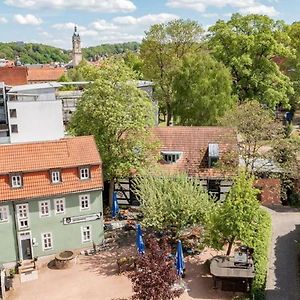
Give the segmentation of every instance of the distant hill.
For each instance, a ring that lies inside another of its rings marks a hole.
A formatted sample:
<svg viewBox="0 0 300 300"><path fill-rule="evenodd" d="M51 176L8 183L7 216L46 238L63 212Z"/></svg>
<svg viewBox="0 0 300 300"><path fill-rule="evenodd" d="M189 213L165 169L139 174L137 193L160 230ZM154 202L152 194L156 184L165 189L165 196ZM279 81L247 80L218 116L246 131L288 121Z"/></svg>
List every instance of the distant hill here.
<svg viewBox="0 0 300 300"><path fill-rule="evenodd" d="M15 60L16 56L19 56L22 63L27 64L42 63L41 64L53 62L66 62L70 61L70 51L63 50L58 48L46 45L41 44L29 43L22 43L18 42L16 43L0 43L0 58L5 58L11 60Z"/></svg>
<svg viewBox="0 0 300 300"><path fill-rule="evenodd" d="M42 64L54 62L61 62L68 63L71 59L71 51L62 49L46 45L33 43L28 43L16 42L14 43L0 43L0 58L5 58L9 60L14 60L18 55L23 64L33 64L38 63ZM137 51L140 45L136 42L126 42L128 43L110 44L105 44L93 47L83 48L83 54L84 58L88 60L96 59L96 58L104 55L111 56L109 55L119 54L129 50L133 51Z"/></svg>
<svg viewBox="0 0 300 300"><path fill-rule="evenodd" d="M107 44L103 44L98 46L85 48L83 50L83 54L85 59L89 60L97 58L97 56L101 56L106 55L111 56L109 55L119 54L123 53L127 51L132 51L136 52L139 48L139 43L135 42L127 42L127 43Z"/></svg>

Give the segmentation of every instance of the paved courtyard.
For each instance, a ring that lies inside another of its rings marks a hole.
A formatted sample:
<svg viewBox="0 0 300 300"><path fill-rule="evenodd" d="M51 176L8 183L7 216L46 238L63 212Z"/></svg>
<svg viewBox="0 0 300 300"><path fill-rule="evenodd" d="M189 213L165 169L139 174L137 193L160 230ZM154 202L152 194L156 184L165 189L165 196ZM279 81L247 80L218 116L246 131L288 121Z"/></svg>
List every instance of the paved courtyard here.
<svg viewBox="0 0 300 300"><path fill-rule="evenodd" d="M52 269L48 268L46 263L39 271L39 280L28 282L21 285L16 281L15 287L8 299L9 300L73 300L81 299L98 300L121 300L130 299L132 293L130 280L124 275L117 275L117 269L116 260L118 256L129 253L133 248L120 251L109 251L93 256L80 256L76 265L70 269L60 270ZM197 256L188 259L186 264L187 272L185 280L189 290L185 294L181 296L180 300L198 299L220 299L218 300L232 299L234 294L230 292L223 292L219 290L214 290L212 279L207 273L203 265L204 261L213 255L207 251Z"/></svg>

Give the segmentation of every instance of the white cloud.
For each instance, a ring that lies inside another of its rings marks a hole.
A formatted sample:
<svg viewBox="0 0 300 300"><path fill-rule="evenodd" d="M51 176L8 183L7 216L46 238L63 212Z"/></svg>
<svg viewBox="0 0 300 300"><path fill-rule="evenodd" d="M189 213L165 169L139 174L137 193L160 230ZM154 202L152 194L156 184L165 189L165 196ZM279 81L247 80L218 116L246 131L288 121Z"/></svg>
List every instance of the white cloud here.
<svg viewBox="0 0 300 300"><path fill-rule="evenodd" d="M162 14L150 14L140 17L127 16L114 18L113 21L114 22L121 25L151 25L157 23L162 23L170 21L179 18L177 15L165 13L160 13Z"/></svg>
<svg viewBox="0 0 300 300"><path fill-rule="evenodd" d="M75 26L77 26L78 30L86 30L86 27L79 25L76 24L72 22L68 22L64 23L59 23L52 25L52 27L58 30L74 30Z"/></svg>
<svg viewBox="0 0 300 300"><path fill-rule="evenodd" d="M274 7L261 4L259 1L255 0L208 0L210 1L204 0L167 0L167 6L174 8L184 8L198 11L204 13L208 7L213 7L222 8L228 6L232 8L238 9L239 12L246 14L250 13L265 14L270 16L274 16L278 14L278 13Z"/></svg>
<svg viewBox="0 0 300 300"><path fill-rule="evenodd" d="M81 37L82 36L86 36L89 37L98 36L99 32L98 32L94 30L84 30L80 32Z"/></svg>
<svg viewBox="0 0 300 300"><path fill-rule="evenodd" d="M4 24L8 22L6 18L5 17L1 17L0 15L0 24Z"/></svg>
<svg viewBox="0 0 300 300"><path fill-rule="evenodd" d="M43 21L42 19L34 16L35 15L29 14L25 15L17 14L15 16L14 14L13 20L17 23L24 25L40 25Z"/></svg>
<svg viewBox="0 0 300 300"><path fill-rule="evenodd" d="M117 26L112 23L110 23L104 20L98 20L94 22L91 25L93 28L99 31L112 30L118 29L117 28Z"/></svg>
<svg viewBox="0 0 300 300"><path fill-rule="evenodd" d="M95 11L108 13L117 12L133 12L136 8L132 1L128 0L5 0L4 2L5 4L22 8L33 9L38 9L42 8L51 9L70 9L91 11Z"/></svg>
<svg viewBox="0 0 300 300"><path fill-rule="evenodd" d="M240 12L243 14L258 14L267 15L271 17L278 15L278 13L274 7L272 6L261 5L263 4L259 5L258 5L241 9Z"/></svg>

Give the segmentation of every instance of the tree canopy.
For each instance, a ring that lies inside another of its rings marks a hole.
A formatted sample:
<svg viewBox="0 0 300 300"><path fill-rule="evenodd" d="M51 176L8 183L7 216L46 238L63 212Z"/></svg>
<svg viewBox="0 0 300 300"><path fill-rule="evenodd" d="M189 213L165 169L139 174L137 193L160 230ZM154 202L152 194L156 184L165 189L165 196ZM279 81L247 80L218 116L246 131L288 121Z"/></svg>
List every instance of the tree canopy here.
<svg viewBox="0 0 300 300"><path fill-rule="evenodd" d="M230 255L232 246L235 240L245 241L249 239L253 234L255 226L258 221L257 216L259 215L260 205L257 199L258 190L253 187L254 178L247 175L247 173L241 172L235 179L233 184L223 204L219 205L218 209L212 210L210 222L210 226L208 226L208 231L210 242L215 249L219 249L228 243L228 248L227 255Z"/></svg>
<svg viewBox="0 0 300 300"><path fill-rule="evenodd" d="M216 125L218 118L224 115L227 110L232 108L235 100L232 94L232 80L230 72L222 63L218 62L207 53L202 52L197 54L191 55L184 57L182 65L175 77L173 84L173 88L175 97L174 106L174 114L175 122L182 125L191 125L195 126L206 125Z"/></svg>
<svg viewBox="0 0 300 300"><path fill-rule="evenodd" d="M189 20L175 20L167 23L155 24L146 33L146 35L141 45L140 54L143 64L142 70L146 79L154 81L156 84L156 98L158 99L161 110L166 112L167 116L167 125L170 124L173 113L174 94L173 85L174 76L181 64L181 60L188 54L197 51L200 47L199 42L201 38L203 31L202 27L197 22Z"/></svg>
<svg viewBox="0 0 300 300"><path fill-rule="evenodd" d="M214 25L209 28L210 35L208 43L213 55L230 69L233 79L233 86L240 102L242 102L255 99L273 109L279 104L289 108L289 96L293 94L293 88L290 79L281 70L273 58L280 57L291 57L293 53L290 46L290 39L287 32L287 27L283 21L275 21L267 16L257 15L249 15L243 16L239 14L234 14L228 22L220 20Z"/></svg>
<svg viewBox="0 0 300 300"><path fill-rule="evenodd" d="M236 127L237 131L240 135L240 142L239 153L245 164L246 170L251 173L259 170L256 163L260 159L265 158L267 162L274 157L270 151L264 151L264 148L269 147L277 140L283 138L284 129L282 125L274 119L275 117L270 110L263 108L261 104L257 101L250 101L236 106L231 110L225 113L224 117L219 120L220 124L224 126L231 126ZM260 167L264 167L264 164L260 164Z"/></svg>
<svg viewBox="0 0 300 300"><path fill-rule="evenodd" d="M144 215L143 222L145 226L150 227L156 230L171 229L176 233L189 226L196 225L205 225L207 215L213 202L197 181L190 178L184 174L167 174L157 171L154 174L147 172L140 175L135 178L135 191L141 203L141 208Z"/></svg>
<svg viewBox="0 0 300 300"><path fill-rule="evenodd" d="M135 75L132 70L120 61L112 63L108 62L101 67L97 69L97 73L93 73L95 69L86 66L85 71L95 75L93 83L87 88L78 103L76 112L73 114L70 125L70 131L77 135L94 135L103 163L104 176L106 180L128 176L133 169L137 170L151 162L155 157L154 151L156 144L147 139L149 127L154 123L154 115L152 101L147 97L146 93L137 88L133 80Z"/></svg>

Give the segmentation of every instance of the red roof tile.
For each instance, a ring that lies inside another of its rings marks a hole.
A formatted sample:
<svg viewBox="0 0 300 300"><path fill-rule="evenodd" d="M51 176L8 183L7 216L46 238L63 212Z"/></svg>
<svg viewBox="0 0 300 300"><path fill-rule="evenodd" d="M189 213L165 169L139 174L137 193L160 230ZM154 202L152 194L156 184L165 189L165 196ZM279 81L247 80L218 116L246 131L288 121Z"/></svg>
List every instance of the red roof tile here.
<svg viewBox="0 0 300 300"><path fill-rule="evenodd" d="M237 150L237 136L235 130L231 128L219 127L194 127L173 126L169 127L157 127L153 129L154 134L160 142L161 146L161 151L177 151L182 152L181 158L175 163L168 164L163 161L160 162L164 169L171 171L185 171L189 176L210 177L220 177L229 176L231 172L224 173L217 168L208 168L208 144L212 143L215 144L219 144L220 158L221 161L225 154Z"/></svg>
<svg viewBox="0 0 300 300"><path fill-rule="evenodd" d="M0 70L0 82L4 82L7 85L11 86L27 84L27 68L25 67L18 67L12 66L14 67L9 66L7 67L1 67Z"/></svg>
<svg viewBox="0 0 300 300"><path fill-rule="evenodd" d="M40 82L57 81L65 72L65 68L61 68L57 67L58 68L48 67L43 67L41 68L28 68L28 76L27 78L28 82Z"/></svg>
<svg viewBox="0 0 300 300"><path fill-rule="evenodd" d="M92 136L84 136L86 137L67 138L56 141L8 145L0 145L0 201L18 199L25 199L50 196L61 195L72 192L78 192L87 190L103 188L103 182L101 166L101 160L95 142ZM10 188L8 173L23 173L23 188ZM78 176L78 166L91 166L91 178L87 180L80 180ZM49 169L61 169L62 178L62 182L58 184L52 184L50 178Z"/></svg>

